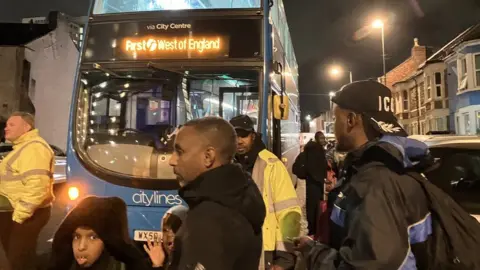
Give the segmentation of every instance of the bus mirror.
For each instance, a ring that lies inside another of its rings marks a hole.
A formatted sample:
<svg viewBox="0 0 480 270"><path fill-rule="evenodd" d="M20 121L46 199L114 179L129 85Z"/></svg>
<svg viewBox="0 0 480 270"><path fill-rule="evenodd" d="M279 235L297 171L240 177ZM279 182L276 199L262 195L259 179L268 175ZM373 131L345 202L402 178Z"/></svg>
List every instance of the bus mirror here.
<svg viewBox="0 0 480 270"><path fill-rule="evenodd" d="M272 105L273 107L273 117L278 120L287 120L289 115L289 101L288 97L284 96L283 95L283 100L282 102L282 97L278 95L273 96L273 105L272 102L272 95L269 95L268 102L268 115L269 119L271 119L272 113Z"/></svg>

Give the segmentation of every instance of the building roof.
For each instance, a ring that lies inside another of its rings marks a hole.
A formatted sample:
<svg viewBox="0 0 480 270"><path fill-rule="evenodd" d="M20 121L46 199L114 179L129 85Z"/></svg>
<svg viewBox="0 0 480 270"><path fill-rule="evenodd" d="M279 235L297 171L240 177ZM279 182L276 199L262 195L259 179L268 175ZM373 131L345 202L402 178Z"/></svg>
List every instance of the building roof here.
<svg viewBox="0 0 480 270"><path fill-rule="evenodd" d="M431 55L426 61L421 64L415 72L404 78L404 79L393 84L393 86L397 85L397 84L406 82L419 75L422 73L422 70L426 65L436 63L443 62L445 58L446 58L453 53L455 48L459 45L467 41L476 39L480 39L480 23L470 27L461 33L459 35L449 42L443 47Z"/></svg>
<svg viewBox="0 0 480 270"><path fill-rule="evenodd" d="M48 14L44 23L34 23L33 20L28 23L0 23L0 46L23 46L38 38L43 36L47 34L53 30L57 27L57 21L59 12L53 11Z"/></svg>
<svg viewBox="0 0 480 270"><path fill-rule="evenodd" d="M442 48L436 52L430 57L429 57L425 63L420 66L422 67L431 62L442 61L455 51L453 50L459 45L467 41L476 39L480 39L480 23L470 27L461 33Z"/></svg>
<svg viewBox="0 0 480 270"><path fill-rule="evenodd" d="M33 24L11 23L0 23L0 46L22 46L40 37L45 35L54 29L50 28L49 24Z"/></svg>

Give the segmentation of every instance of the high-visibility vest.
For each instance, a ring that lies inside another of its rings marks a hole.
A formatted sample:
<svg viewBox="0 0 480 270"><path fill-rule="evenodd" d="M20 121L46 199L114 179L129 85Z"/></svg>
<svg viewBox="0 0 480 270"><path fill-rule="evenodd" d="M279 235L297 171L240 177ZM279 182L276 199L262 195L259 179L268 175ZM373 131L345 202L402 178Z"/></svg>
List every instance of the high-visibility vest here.
<svg viewBox="0 0 480 270"><path fill-rule="evenodd" d="M284 164L272 153L267 150L262 150L257 157L252 173L252 177L261 192L266 208L266 216L263 228L263 251L284 251L293 253L293 238L298 237L300 233L300 229L301 209L298 202L296 192L288 172Z"/></svg>
<svg viewBox="0 0 480 270"><path fill-rule="evenodd" d="M18 223L22 223L33 215L36 209L50 206L54 198L53 189L54 153L48 144L39 136L38 131L35 129L25 134L14 142L13 151L8 154L0 164L0 194L7 198L13 208L13 215L12 220Z"/></svg>

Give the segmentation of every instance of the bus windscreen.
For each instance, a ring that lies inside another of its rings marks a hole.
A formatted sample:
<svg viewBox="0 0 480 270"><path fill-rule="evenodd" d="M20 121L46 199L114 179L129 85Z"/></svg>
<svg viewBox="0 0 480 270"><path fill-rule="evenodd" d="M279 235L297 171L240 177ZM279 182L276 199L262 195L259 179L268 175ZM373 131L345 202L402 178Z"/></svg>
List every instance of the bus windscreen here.
<svg viewBox="0 0 480 270"><path fill-rule="evenodd" d="M104 14L126 13L137 12L172 10L187 10L210 9L250 9L255 8L257 9L261 7L261 0L96 0L94 4L93 14L97 15Z"/></svg>
<svg viewBox="0 0 480 270"><path fill-rule="evenodd" d="M168 162L173 151L172 134L178 126L191 119L209 116L220 116L226 119L230 119L239 114L248 114L254 119L258 119L258 86L259 72L255 70L230 70L202 71L194 69L170 71L145 68L126 71L113 70L109 73L104 71L82 71L77 107L77 113L75 137L76 149L86 156L85 161L90 167L114 172L127 178L144 179L175 180L175 176Z"/></svg>

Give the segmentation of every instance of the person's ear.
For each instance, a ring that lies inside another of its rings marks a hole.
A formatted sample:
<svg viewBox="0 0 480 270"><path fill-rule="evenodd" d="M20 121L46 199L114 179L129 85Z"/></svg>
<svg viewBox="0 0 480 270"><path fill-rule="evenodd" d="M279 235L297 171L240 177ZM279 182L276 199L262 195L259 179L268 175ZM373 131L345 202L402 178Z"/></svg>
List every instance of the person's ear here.
<svg viewBox="0 0 480 270"><path fill-rule="evenodd" d="M207 148L204 153L204 166L207 168L211 168L214 164L217 157L216 156L216 152L215 148L214 148L210 146L210 147Z"/></svg>
<svg viewBox="0 0 480 270"><path fill-rule="evenodd" d="M357 123L358 119L357 120L357 115L355 113L351 112L349 114L348 112L347 119L347 125L349 128L353 128Z"/></svg>

